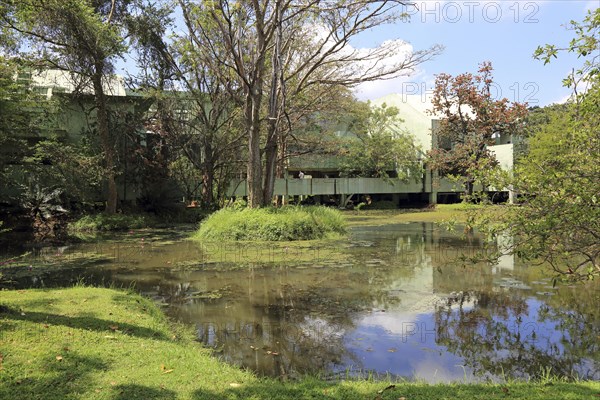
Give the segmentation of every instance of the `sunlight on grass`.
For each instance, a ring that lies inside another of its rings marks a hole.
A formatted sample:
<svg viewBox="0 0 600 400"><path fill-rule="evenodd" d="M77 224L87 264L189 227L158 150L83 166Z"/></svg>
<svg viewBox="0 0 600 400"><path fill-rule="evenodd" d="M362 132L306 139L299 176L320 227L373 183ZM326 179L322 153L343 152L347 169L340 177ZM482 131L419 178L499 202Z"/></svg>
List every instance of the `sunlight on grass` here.
<svg viewBox="0 0 600 400"><path fill-rule="evenodd" d="M194 341L193 333L183 327L170 325L163 313L149 300L130 292L82 287L68 289L2 291L0 299L0 399L194 399L355 399L486 399L584 399L596 397L600 391L600 382L567 383L548 375L544 382L530 383L428 385L423 383L392 382L389 377L379 381L372 376L366 379L324 381L311 376L290 382L257 377L250 372L228 365L211 356L209 351Z"/></svg>

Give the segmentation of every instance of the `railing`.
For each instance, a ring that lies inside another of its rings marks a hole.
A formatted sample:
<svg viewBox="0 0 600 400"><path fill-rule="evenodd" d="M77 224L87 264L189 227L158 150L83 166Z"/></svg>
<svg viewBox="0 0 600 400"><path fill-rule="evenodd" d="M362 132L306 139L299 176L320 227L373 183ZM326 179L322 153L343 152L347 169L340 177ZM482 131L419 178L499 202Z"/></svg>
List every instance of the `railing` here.
<svg viewBox="0 0 600 400"><path fill-rule="evenodd" d="M427 173L424 183L422 179L405 182L395 179L369 178L323 178L303 179L293 178L275 180L274 194L291 196L304 195L347 195L355 193L364 194L413 193L454 192L460 192L464 189L460 185L443 178L432 182L432 177ZM227 194L231 196L247 196L247 186L244 180L236 180L231 182Z"/></svg>

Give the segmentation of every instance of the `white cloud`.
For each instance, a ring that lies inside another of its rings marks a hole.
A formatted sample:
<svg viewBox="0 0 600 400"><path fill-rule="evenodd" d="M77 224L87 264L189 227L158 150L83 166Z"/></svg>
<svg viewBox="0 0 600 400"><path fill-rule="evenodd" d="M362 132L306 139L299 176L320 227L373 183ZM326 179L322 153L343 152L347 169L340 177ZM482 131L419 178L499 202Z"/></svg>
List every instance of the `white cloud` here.
<svg viewBox="0 0 600 400"><path fill-rule="evenodd" d="M409 89L412 94L412 90L420 92L423 87L427 90L431 88L431 85L423 78L427 75L424 70L419 70L408 76L403 76L392 79L369 82L362 83L355 88L354 92L358 99L364 101L377 99L389 94L400 93L404 93Z"/></svg>
<svg viewBox="0 0 600 400"><path fill-rule="evenodd" d="M354 88L354 93L359 100L374 100L392 93L400 93L411 92L408 94L414 94L431 91L433 87L434 78L418 65L413 70L407 69L394 78L361 83ZM377 67L382 68L398 65L409 58L411 54L414 50L412 44L399 39L394 41L389 40L382 43L382 46L394 46L395 50L392 55L379 61ZM369 63L363 63L359 68L364 69L374 66L372 61ZM357 49L357 53L367 53L373 50L372 48Z"/></svg>

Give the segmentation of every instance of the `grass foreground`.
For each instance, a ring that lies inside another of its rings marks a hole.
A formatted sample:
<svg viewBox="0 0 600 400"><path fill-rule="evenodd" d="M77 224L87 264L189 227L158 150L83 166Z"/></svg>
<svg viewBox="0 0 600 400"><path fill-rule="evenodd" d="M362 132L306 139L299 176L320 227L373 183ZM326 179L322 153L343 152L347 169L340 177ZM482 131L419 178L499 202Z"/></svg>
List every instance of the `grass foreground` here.
<svg viewBox="0 0 600 400"><path fill-rule="evenodd" d="M427 385L422 383L408 383L367 380L350 380L324 381L311 376L291 383L262 378L219 361L197 343L190 332L180 327L171 325L158 307L149 300L131 292L85 287L67 289L0 291L0 399L191 399L223 400L228 399L428 399L592 399L600 395L600 382L582 382L568 383L557 380L533 383Z"/></svg>

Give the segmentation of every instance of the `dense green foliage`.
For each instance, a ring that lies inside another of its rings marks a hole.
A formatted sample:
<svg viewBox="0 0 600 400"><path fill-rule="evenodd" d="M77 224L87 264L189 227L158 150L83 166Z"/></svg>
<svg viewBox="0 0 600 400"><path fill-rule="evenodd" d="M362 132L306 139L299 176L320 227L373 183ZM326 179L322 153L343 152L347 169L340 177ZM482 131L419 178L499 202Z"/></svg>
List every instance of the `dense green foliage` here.
<svg viewBox="0 0 600 400"><path fill-rule="evenodd" d="M93 107L89 108L87 117L103 154L101 161L101 179L105 187L106 212L116 213L118 204L117 180L119 163L117 146L121 132L111 125L113 118L110 114L109 99L114 93L115 80L112 76L116 62L128 52L129 45L142 35L149 35L148 29L142 29L145 23L157 9L140 0L100 0L96 1L82 0L7 0L2 3L2 26L11 30L15 37L12 43L20 56L31 61L38 68L64 71L60 79L68 81L69 91L74 97L86 96Z"/></svg>
<svg viewBox="0 0 600 400"><path fill-rule="evenodd" d="M571 115L570 127L566 130L552 123L531 138L529 155L517 167L512 185L523 197L520 207L511 213L507 225L517 238L516 249L522 255L547 261L560 273L572 278L588 277L600 274L600 144L599 115L600 85L596 84L582 101L579 114ZM572 112L577 113L574 105Z"/></svg>
<svg viewBox="0 0 600 400"><path fill-rule="evenodd" d="M455 399L522 399L531 400L554 399L591 399L600 391L598 382L568 382L548 376L534 382L503 382L499 384L454 384L434 385L377 379L336 380L326 381L311 377L289 382L257 377L249 372L220 362L193 340L193 334L177 326L171 326L155 304L135 294L114 290L77 287L72 289L4 291L0 301L0 323L3 329L0 363L0 398L18 400L41 399L55 400L72 399L187 399L200 400L279 399L286 400L309 399L372 399L390 400L402 398L418 400Z"/></svg>
<svg viewBox="0 0 600 400"><path fill-rule="evenodd" d="M600 51L600 9L589 13L583 23L572 23L577 36L567 50L588 58L579 72L584 75L568 77L564 82L574 88L573 101L562 107L553 107L545 113L547 117L545 122L536 124L529 139L529 151L517 164L513 175L501 175L491 179L496 187L510 187L518 194L520 207L511 208L505 215L498 215L495 221L487 217L473 219L473 224L493 236L509 234L514 240L505 248L499 250L515 253L526 259L547 263L557 275L568 280L591 279L600 275L600 64L597 56ZM558 53L557 47L547 45L545 58L543 48L538 49L536 56L544 58L547 62ZM578 92L576 85L583 82L587 87L587 91Z"/></svg>
<svg viewBox="0 0 600 400"><path fill-rule="evenodd" d="M600 8L590 12L582 23L571 23L577 36L571 43L568 50L586 58L578 76L572 75L563 82L575 88L573 101L568 110L554 118L531 139L529 156L517 167L514 187L526 197L523 206L512 215L507 224L519 239L517 251L530 257L536 257L549 263L556 272L570 279L589 278L600 274L600 64L597 56L600 51ZM554 46L548 46L546 55L556 55ZM577 85L584 83L588 91L578 92Z"/></svg>
<svg viewBox="0 0 600 400"><path fill-rule="evenodd" d="M112 214L101 213L93 215L87 215L69 224L69 230L75 232L98 231L114 231L143 228L152 226L156 224L156 219L147 215L140 214L136 215L122 214Z"/></svg>
<svg viewBox="0 0 600 400"><path fill-rule="evenodd" d="M355 120L348 129L356 136L350 139L343 154L343 163L342 168L347 176L389 178L392 171L395 176L402 180L422 178L421 151L416 144L413 136L401 127L402 120L398 116L399 110L395 107L388 107L385 103L380 106L372 106L368 103L358 104L355 114Z"/></svg>
<svg viewBox="0 0 600 400"><path fill-rule="evenodd" d="M276 241L306 240L319 239L333 235L345 234L345 221L341 213L337 210L325 207L289 207L275 208L247 209L238 210L231 208L225 208L209 216L202 224L194 237L198 239L249 241L255 240Z"/></svg>

